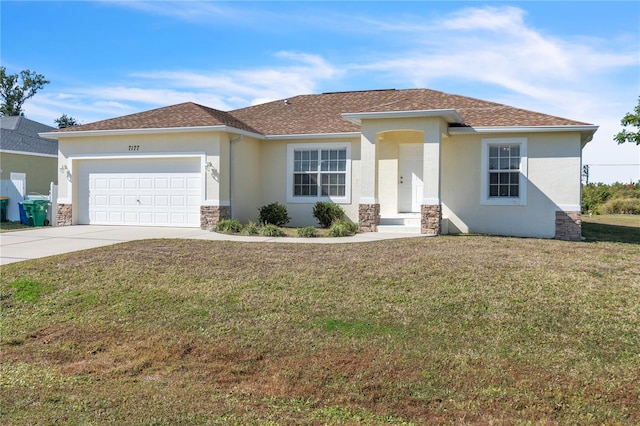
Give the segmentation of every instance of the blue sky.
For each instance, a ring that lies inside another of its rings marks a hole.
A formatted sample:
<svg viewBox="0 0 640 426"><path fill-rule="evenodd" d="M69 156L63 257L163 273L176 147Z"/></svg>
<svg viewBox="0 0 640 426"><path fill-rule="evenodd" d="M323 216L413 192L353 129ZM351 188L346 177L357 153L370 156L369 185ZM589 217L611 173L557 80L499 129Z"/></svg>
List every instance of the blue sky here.
<svg viewBox="0 0 640 426"><path fill-rule="evenodd" d="M611 136L620 130L620 119L637 104L640 91L640 1L550 2L433 2L421 1L399 2L259 2L83 1L1 1L0 6L1 22L0 61L11 74L27 68L43 74L52 82L24 105L26 117L51 125L64 113L85 123L188 101L226 110L300 94L369 89L422 87L483 99L596 124L601 127L583 153L584 163L591 165L591 181L640 181L640 146L616 145Z"/></svg>

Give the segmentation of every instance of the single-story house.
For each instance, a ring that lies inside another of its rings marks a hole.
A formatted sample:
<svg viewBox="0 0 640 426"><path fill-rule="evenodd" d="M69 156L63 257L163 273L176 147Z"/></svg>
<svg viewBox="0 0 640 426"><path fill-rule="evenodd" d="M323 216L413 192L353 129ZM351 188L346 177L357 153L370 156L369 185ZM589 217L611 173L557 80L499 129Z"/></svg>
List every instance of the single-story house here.
<svg viewBox="0 0 640 426"><path fill-rule="evenodd" d="M396 90L392 89L302 95L226 112L193 103L185 103L42 134L59 142L58 166L64 171L64 181L59 185L58 223L201 227L207 230L222 218L235 218L244 222L257 219L259 207L274 202L285 204L292 219L290 226L313 226L312 208L317 201L340 203L347 215L364 232L388 231L391 227L414 229L425 234L472 233L578 240L581 236L581 151L592 138L597 126L482 100L425 89Z"/></svg>
<svg viewBox="0 0 640 426"><path fill-rule="evenodd" d="M1 176L0 195L8 198L7 219L16 221L20 219L18 207L18 203L23 201L24 195L33 194L49 195L51 183L57 184L58 178L58 145L57 141L40 137L39 133L52 131L56 129L21 116L2 116L0 120L0 164Z"/></svg>

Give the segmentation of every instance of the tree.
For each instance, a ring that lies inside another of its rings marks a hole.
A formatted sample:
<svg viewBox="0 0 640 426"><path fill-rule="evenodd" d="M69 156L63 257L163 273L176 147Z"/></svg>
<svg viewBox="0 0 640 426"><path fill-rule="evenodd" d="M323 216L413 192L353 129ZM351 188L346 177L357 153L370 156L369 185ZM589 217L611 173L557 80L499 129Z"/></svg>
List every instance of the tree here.
<svg viewBox="0 0 640 426"><path fill-rule="evenodd" d="M0 94L2 101L0 108L0 115L5 116L11 116L24 115L22 108L25 101L33 96L49 82L43 75L27 70L20 71L20 74L8 75L5 67L0 67ZM18 83L21 78L22 84Z"/></svg>
<svg viewBox="0 0 640 426"><path fill-rule="evenodd" d="M638 99L638 104L635 108L633 113L627 113L621 121L621 125L625 127L622 131L615 135L614 140L616 140L619 145L626 142L635 143L636 145L640 145L640 96ZM635 132L626 130L626 126L635 127Z"/></svg>
<svg viewBox="0 0 640 426"><path fill-rule="evenodd" d="M79 124L74 118L65 114L64 114L59 118L54 120L57 125L59 129L75 126Z"/></svg>

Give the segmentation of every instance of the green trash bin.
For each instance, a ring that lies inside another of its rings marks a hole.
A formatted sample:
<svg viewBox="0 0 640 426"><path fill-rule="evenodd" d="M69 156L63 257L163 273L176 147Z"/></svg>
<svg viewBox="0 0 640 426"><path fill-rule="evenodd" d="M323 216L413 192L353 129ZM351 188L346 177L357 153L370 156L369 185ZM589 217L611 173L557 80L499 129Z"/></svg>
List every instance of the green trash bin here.
<svg viewBox="0 0 640 426"><path fill-rule="evenodd" d="M46 218L47 211L48 201L44 200L24 200L23 205L27 219L28 226L44 226Z"/></svg>
<svg viewBox="0 0 640 426"><path fill-rule="evenodd" d="M7 222L7 213L8 197L0 197L0 222Z"/></svg>

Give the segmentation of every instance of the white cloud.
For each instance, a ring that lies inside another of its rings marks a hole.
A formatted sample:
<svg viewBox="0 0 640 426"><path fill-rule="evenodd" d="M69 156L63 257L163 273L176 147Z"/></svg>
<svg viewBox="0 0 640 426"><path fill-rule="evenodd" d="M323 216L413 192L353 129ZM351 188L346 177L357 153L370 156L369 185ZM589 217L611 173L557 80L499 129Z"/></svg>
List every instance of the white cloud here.
<svg viewBox="0 0 640 426"><path fill-rule="evenodd" d="M228 70L215 72L175 71L142 72L133 74L133 77L146 80L147 84L158 84L181 91L188 90L191 96L197 96L196 93L216 93L220 99L224 99L225 109L231 109L270 100L278 99L299 94L315 92L322 82L335 78L339 78L342 72L318 55L282 51L275 54L276 58L285 60L290 63L271 67L259 67L250 69ZM166 104L166 99L158 98Z"/></svg>
<svg viewBox="0 0 640 426"><path fill-rule="evenodd" d="M225 3L205 1L163 1L159 0L153 1L140 1L126 0L128 1L110 2L104 2L107 4L136 10L147 13L166 16L177 19L194 22L205 22L215 18L233 18L238 16L237 10L233 8L222 6Z"/></svg>

